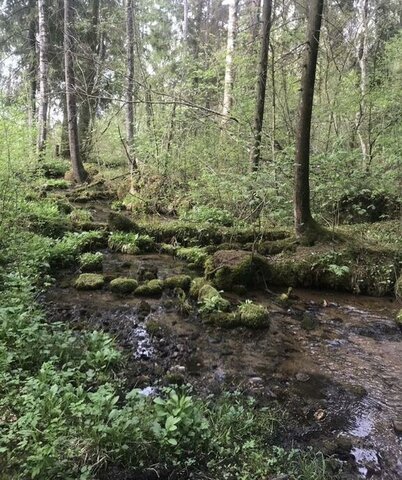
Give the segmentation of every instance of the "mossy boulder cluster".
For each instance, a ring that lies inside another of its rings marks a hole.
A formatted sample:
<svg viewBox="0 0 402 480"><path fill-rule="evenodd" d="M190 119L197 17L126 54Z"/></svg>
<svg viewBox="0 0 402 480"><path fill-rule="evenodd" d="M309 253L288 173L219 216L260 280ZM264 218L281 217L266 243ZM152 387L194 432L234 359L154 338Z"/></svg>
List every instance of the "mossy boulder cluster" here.
<svg viewBox="0 0 402 480"><path fill-rule="evenodd" d="M79 290L95 290L100 289L104 286L105 282L104 276L100 274L90 273L82 273L76 280L74 286Z"/></svg>

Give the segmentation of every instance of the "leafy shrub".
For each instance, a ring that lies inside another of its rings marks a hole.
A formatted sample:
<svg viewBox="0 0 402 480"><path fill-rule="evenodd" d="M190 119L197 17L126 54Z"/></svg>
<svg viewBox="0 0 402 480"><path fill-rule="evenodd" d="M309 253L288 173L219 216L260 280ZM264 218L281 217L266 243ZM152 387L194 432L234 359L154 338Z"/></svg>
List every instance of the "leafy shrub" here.
<svg viewBox="0 0 402 480"><path fill-rule="evenodd" d="M214 207L204 206L197 206L188 212L186 212L180 217L186 221L191 221L199 223L210 223L218 225L229 226L233 226L233 217L228 211Z"/></svg>

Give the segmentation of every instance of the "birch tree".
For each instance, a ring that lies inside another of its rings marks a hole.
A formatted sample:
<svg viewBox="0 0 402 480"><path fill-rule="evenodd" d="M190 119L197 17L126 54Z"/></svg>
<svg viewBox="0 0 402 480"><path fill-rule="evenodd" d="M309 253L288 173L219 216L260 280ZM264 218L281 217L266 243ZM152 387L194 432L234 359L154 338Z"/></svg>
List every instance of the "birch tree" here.
<svg viewBox="0 0 402 480"><path fill-rule="evenodd" d="M126 133L127 153L131 175L137 168L137 163L135 158L134 143L135 128L134 117L134 0L127 0L126 5L126 57L127 75L126 98Z"/></svg>
<svg viewBox="0 0 402 480"><path fill-rule="evenodd" d="M234 60L235 40L237 31L238 3L239 0L229 0L228 5L228 13L229 11L228 20L227 45L225 67L224 90L222 107L223 123L226 123L231 111L233 103L234 66Z"/></svg>
<svg viewBox="0 0 402 480"><path fill-rule="evenodd" d="M37 146L40 157L42 155L46 147L47 135L48 127L47 123L48 109L48 74L49 70L48 63L48 36L47 27L48 21L46 15L46 4L45 0L38 0L39 37L39 98L38 121L38 139Z"/></svg>

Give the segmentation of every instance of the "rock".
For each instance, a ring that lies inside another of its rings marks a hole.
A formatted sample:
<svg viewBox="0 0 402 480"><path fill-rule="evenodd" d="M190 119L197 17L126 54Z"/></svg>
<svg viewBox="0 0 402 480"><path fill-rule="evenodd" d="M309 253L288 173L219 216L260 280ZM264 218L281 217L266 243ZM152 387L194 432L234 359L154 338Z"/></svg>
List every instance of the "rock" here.
<svg viewBox="0 0 402 480"><path fill-rule="evenodd" d="M111 231L134 232L138 232L139 228L135 223L126 216L122 214L114 212L110 212L108 219L108 226Z"/></svg>
<svg viewBox="0 0 402 480"><path fill-rule="evenodd" d="M119 277L111 281L110 286L111 291L115 293L122 294L128 294L134 292L135 290L138 286L138 281L134 279L130 278L123 277Z"/></svg>
<svg viewBox="0 0 402 480"><path fill-rule="evenodd" d="M157 279L158 271L158 269L156 265L149 265L145 264L147 265L141 265L138 270L138 277L139 281L147 281L155 279Z"/></svg>
<svg viewBox="0 0 402 480"><path fill-rule="evenodd" d="M197 277L192 280L189 293L190 297L195 298L197 299L199 295L200 290L203 286L208 284L207 280L203 277Z"/></svg>
<svg viewBox="0 0 402 480"><path fill-rule="evenodd" d="M151 311L151 307L147 301L141 300L137 308L138 314L143 317L147 316Z"/></svg>
<svg viewBox="0 0 402 480"><path fill-rule="evenodd" d="M298 372L295 376L296 380L302 382L307 382L310 378L310 376L306 373L302 372Z"/></svg>
<svg viewBox="0 0 402 480"><path fill-rule="evenodd" d="M223 312L228 310L230 306L230 302L222 297L222 295L212 285L206 284L199 290L198 301L201 305L200 310L204 312L204 313Z"/></svg>
<svg viewBox="0 0 402 480"><path fill-rule="evenodd" d="M402 434L402 418L395 418L397 419L393 419L393 426L396 433L401 434Z"/></svg>
<svg viewBox="0 0 402 480"><path fill-rule="evenodd" d="M174 275L176 276L169 277L164 280L164 287L173 289L176 288L180 288L185 291L187 291L190 289L191 281L191 277L187 275Z"/></svg>
<svg viewBox="0 0 402 480"><path fill-rule="evenodd" d="M101 289L104 285L105 281L103 275L91 273L82 273L76 280L74 284L75 288L79 290L94 290Z"/></svg>
<svg viewBox="0 0 402 480"><path fill-rule="evenodd" d="M162 293L163 288L163 284L161 280L153 279L140 286L136 288L135 293L135 295L142 296L149 296L151 297L156 296L160 296Z"/></svg>
<svg viewBox="0 0 402 480"><path fill-rule="evenodd" d="M205 275L207 279L211 279L215 286L219 289L228 290L232 290L235 285L243 285L248 286L261 284L261 279L268 275L269 271L269 265L267 260L263 256L252 254L248 251L240 250L219 250L206 262L205 269Z"/></svg>
<svg viewBox="0 0 402 480"><path fill-rule="evenodd" d="M235 314L238 319L239 325L249 328L253 329L257 329L268 328L270 324L269 314L267 310L264 306L250 302L245 302L239 306L237 311Z"/></svg>
<svg viewBox="0 0 402 480"><path fill-rule="evenodd" d="M309 312L304 312L301 323L301 327L305 330L310 331L315 329L318 325L318 321L316 317L313 313Z"/></svg>

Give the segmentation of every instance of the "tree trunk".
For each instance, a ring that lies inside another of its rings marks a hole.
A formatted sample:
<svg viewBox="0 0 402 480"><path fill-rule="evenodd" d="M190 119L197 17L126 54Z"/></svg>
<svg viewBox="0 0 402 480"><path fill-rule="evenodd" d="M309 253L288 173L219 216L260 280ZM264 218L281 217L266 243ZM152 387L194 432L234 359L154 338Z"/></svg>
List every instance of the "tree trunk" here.
<svg viewBox="0 0 402 480"><path fill-rule="evenodd" d="M368 86L368 74L367 70L368 52L368 28L369 0L359 0L358 5L358 9L359 21L356 51L360 72L360 97L359 110L356 115L355 123L356 127L356 131L359 141L362 153L362 160L363 168L367 169L370 162L369 155L369 145L365 138L363 123L367 108L366 101Z"/></svg>
<svg viewBox="0 0 402 480"><path fill-rule="evenodd" d="M227 46L225 68L224 91L222 109L222 116L223 114L222 124L226 124L231 111L233 103L234 70L233 66L235 43L235 39L237 31L237 18L238 0L230 0L228 10L229 10L227 40Z"/></svg>
<svg viewBox="0 0 402 480"><path fill-rule="evenodd" d="M93 147L92 135L95 119L97 102L96 93L96 86L98 79L98 74L100 58L99 57L100 50L99 43L99 34L100 0L92 0L92 7L91 23L87 35L88 54L89 59L84 70L84 77L85 96L80 106L79 117L80 150L83 161L88 160Z"/></svg>
<svg viewBox="0 0 402 480"><path fill-rule="evenodd" d="M128 157L131 174L137 169L137 163L135 157L134 138L135 134L134 111L134 0L127 0L126 5L126 44L127 51L126 55L127 69L126 107L126 137Z"/></svg>
<svg viewBox="0 0 402 480"><path fill-rule="evenodd" d="M296 234L299 236L307 232L314 224L310 207L309 165L310 155L310 145L311 125L317 63L323 6L324 0L314 0L310 5L308 25L308 32L301 84L301 97L298 129L297 134L295 166L294 216Z"/></svg>
<svg viewBox="0 0 402 480"><path fill-rule="evenodd" d="M30 10L32 17L29 24L28 38L29 46L29 82L30 86L29 91L29 126L32 132L36 121L36 100L37 78L36 79L37 71L36 44L36 15L34 15L35 7L35 0L31 0L30 5ZM33 143L35 145L36 138Z"/></svg>
<svg viewBox="0 0 402 480"><path fill-rule="evenodd" d="M74 39L72 32L74 9L71 5L71 0L64 0L64 51L65 73L66 95L66 99L68 122L69 144L71 162L75 179L78 183L82 183L86 180L88 176L83 166L80 153L77 118L76 91L73 57Z"/></svg>
<svg viewBox="0 0 402 480"><path fill-rule="evenodd" d="M264 0L263 11L263 17L262 40L258 73L257 88L256 102L253 131L254 137L254 142L250 151L250 159L251 167L253 171L257 170L260 162L262 130L263 124L265 101L267 79L268 59L268 53L269 51L272 9L272 0Z"/></svg>
<svg viewBox="0 0 402 480"><path fill-rule="evenodd" d="M188 0L184 0L183 7L183 41L185 45L187 44L188 36L188 23L189 5Z"/></svg>
<svg viewBox="0 0 402 480"><path fill-rule="evenodd" d="M48 106L48 73L49 69L48 58L48 43L47 20L45 0L38 0L39 32L39 103L38 120L39 126L37 147L40 158L44 152L46 147L48 124L47 120Z"/></svg>

